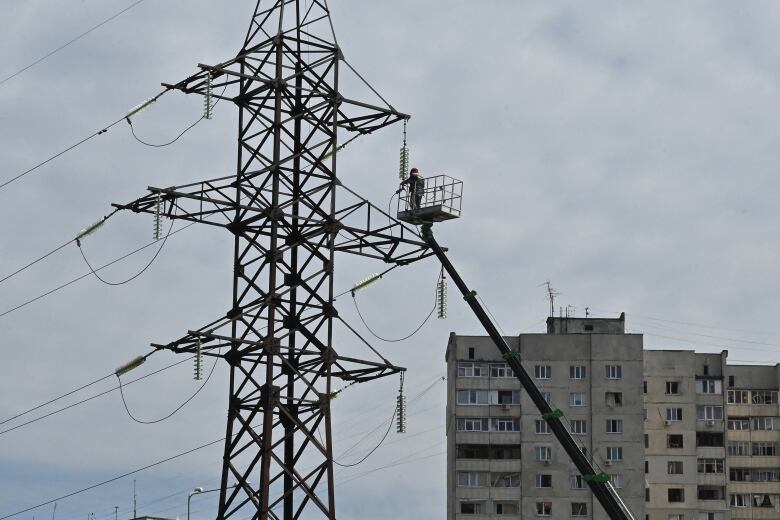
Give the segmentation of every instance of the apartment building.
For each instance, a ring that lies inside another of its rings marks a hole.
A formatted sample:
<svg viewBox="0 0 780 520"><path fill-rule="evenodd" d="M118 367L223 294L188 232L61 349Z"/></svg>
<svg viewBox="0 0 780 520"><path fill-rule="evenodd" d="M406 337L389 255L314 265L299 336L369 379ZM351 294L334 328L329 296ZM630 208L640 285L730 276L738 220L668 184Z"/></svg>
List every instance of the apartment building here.
<svg viewBox="0 0 780 520"><path fill-rule="evenodd" d="M506 339L511 347L520 351L522 363L554 408L562 410L570 431L598 468L611 475L613 483L638 520L705 520L780 519L780 410L778 403L780 366L728 365L728 353L700 353L678 350L643 350L642 335L625 334L622 316L618 319L580 318L548 318L546 334L526 334ZM448 376L447 433L447 519L512 518L607 518L602 510L488 337L450 335L446 356Z"/></svg>
<svg viewBox="0 0 780 520"><path fill-rule="evenodd" d="M644 352L645 432L645 469L647 485L646 509L649 520L725 520L729 518L728 493L728 464L725 441L725 419L726 396L723 386L724 375L727 369L725 352L718 354L704 354L691 351L649 350Z"/></svg>
<svg viewBox="0 0 780 520"><path fill-rule="evenodd" d="M446 356L448 375L447 435L448 457L447 519L547 517L553 519L590 518L603 519L606 515L530 400L488 337L450 335ZM625 334L623 316L617 319L575 318L549 318L547 334L526 334L506 339L513 349L519 349L522 363L553 407L562 410L570 431L596 465L610 475L621 496L638 518L643 518L645 507L643 379L642 335Z"/></svg>

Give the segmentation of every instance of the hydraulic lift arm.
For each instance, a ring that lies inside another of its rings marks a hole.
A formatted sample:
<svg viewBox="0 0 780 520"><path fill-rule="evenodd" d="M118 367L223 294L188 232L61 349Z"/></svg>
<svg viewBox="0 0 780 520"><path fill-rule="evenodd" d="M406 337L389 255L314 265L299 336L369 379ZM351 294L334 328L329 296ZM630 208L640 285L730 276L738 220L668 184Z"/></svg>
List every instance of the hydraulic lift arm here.
<svg viewBox="0 0 780 520"><path fill-rule="evenodd" d="M512 351L477 299L476 292L469 289L433 236L432 224L427 223L422 225L422 236L439 260L505 359L558 440L585 480L611 520L636 520L610 483L607 475L597 473L587 458L582 452L561 420L562 412L551 408L532 379L521 365L518 352Z"/></svg>

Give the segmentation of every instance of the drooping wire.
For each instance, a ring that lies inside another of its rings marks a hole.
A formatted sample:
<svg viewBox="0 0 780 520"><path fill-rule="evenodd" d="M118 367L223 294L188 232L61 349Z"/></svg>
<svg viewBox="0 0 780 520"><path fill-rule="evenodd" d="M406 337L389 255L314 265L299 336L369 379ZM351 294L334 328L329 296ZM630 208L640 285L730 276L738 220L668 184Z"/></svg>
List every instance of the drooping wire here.
<svg viewBox="0 0 780 520"><path fill-rule="evenodd" d="M0 189L4 188L12 183L29 174L48 163L70 151L95 137L105 133L114 126L126 119L124 115L122 117L102 128L63 150L38 163L32 167L0 184ZM157 99L166 93L169 89L165 89L156 95L153 99Z"/></svg>
<svg viewBox="0 0 780 520"><path fill-rule="evenodd" d="M331 459L333 463L339 466L347 468L356 466L360 464L369 458L382 444L389 434L391 430L394 423L395 418L398 411L398 407L396 406L390 419L388 422L388 426L383 436L374 448L367 453L366 455L356 462L348 464L344 464L339 462L334 459Z"/></svg>
<svg viewBox="0 0 780 520"><path fill-rule="evenodd" d="M107 18L63 44L19 70L1 80L0 81L0 85L1 85L24 72L72 44L99 28L113 20L147 0L137 0L137 1L125 8Z"/></svg>
<svg viewBox="0 0 780 520"><path fill-rule="evenodd" d="M121 398L128 416L135 422L146 425L159 423L170 418L192 401L203 389L209 381L215 369L220 357L216 357L212 366L206 378L196 391L180 405L167 415L161 418L147 421L136 418L129 409L126 399L125 399L121 377L117 376Z"/></svg>
<svg viewBox="0 0 780 520"><path fill-rule="evenodd" d="M0 431L0 435L2 435L39 421L57 414L80 405L117 390L121 387L116 386L72 404L63 407L5 430ZM191 358L189 357L132 380L124 385L127 386L142 380L189 361ZM24 415L40 407L40 405L19 415ZM66 396L61 396L51 402L53 402ZM111 374L112 378L115 374Z"/></svg>
<svg viewBox="0 0 780 520"><path fill-rule="evenodd" d="M90 271L54 288L28 300L5 311L0 314L0 318L27 306L39 300L63 289L83 279L93 275L93 271ZM159 241L152 241L101 266L95 269L94 272L98 272L115 264L156 244ZM172 236L196 224L193 222L171 232L169 236Z"/></svg>
<svg viewBox="0 0 780 520"><path fill-rule="evenodd" d="M158 144L146 142L137 136L130 116L125 118L131 130L132 136L141 144L151 147L159 148L168 146L173 144L189 131L205 119L211 119L212 111L220 100L220 97L210 105L209 111L205 111L200 117L183 130L174 138L167 142ZM219 96L223 95L227 88L226 84ZM210 99L210 82L209 85L209 94L205 99Z"/></svg>
<svg viewBox="0 0 780 520"><path fill-rule="evenodd" d="M175 221L172 219L167 233L161 241L160 246L149 261L140 271L129 278L120 282L110 282L101 277L95 269L91 265L86 256L80 243L77 241L79 251L86 264L89 268L91 272L98 280L107 285L112 286L119 286L130 282L142 275L155 261L161 252L172 233L172 229ZM154 242L160 241L159 239Z"/></svg>
<svg viewBox="0 0 780 520"><path fill-rule="evenodd" d="M0 279L0 284L11 278L31 267L41 261L58 252L66 247L77 239L73 238L52 250L40 257L30 262L22 267Z"/></svg>
<svg viewBox="0 0 780 520"><path fill-rule="evenodd" d="M428 314L419 326L416 327L412 332L405 336L400 338L385 338L377 334L366 322L360 310L354 292L353 295L353 302L356 310L361 321L368 331L376 338L382 341L391 343L404 341L412 337L420 331L433 315L437 308L438 298L435 297L433 306ZM437 281L437 287L438 285L438 279Z"/></svg>

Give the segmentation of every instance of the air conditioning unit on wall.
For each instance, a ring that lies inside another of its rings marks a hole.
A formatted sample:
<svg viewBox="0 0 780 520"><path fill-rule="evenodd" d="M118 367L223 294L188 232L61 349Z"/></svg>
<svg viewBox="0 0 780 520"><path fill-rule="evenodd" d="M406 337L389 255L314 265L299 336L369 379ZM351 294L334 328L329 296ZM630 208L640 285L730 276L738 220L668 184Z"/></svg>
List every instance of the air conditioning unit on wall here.
<svg viewBox="0 0 780 520"><path fill-rule="evenodd" d="M706 422L707 426L713 426L715 425L715 421L713 420L707 420Z"/></svg>
<svg viewBox="0 0 780 520"><path fill-rule="evenodd" d="M664 420L664 425L667 426L671 426L672 422L671 420Z"/></svg>

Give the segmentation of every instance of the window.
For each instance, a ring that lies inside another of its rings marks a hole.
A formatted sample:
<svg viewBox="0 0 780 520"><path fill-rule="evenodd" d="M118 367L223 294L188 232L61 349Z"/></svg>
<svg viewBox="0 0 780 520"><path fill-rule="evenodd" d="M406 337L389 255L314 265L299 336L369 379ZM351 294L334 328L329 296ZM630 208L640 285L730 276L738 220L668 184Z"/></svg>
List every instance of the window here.
<svg viewBox="0 0 780 520"><path fill-rule="evenodd" d="M624 479L623 474L610 474L610 480L612 484L616 489L620 489L623 488L624 483Z"/></svg>
<svg viewBox="0 0 780 520"><path fill-rule="evenodd" d="M535 420L535 433L540 434L548 434L550 433L549 424L544 420Z"/></svg>
<svg viewBox="0 0 780 520"><path fill-rule="evenodd" d="M457 458L468 459L490 459L490 453L489 446L485 445L475 445L466 444L457 446L456 455Z"/></svg>
<svg viewBox="0 0 780 520"><path fill-rule="evenodd" d="M582 490L586 488L586 484L581 474L576 474L574 475L570 475L569 484L570 482L570 489L575 490Z"/></svg>
<svg viewBox="0 0 780 520"><path fill-rule="evenodd" d="M502 432L519 432L521 423L519 418L491 418L491 431Z"/></svg>
<svg viewBox="0 0 780 520"><path fill-rule="evenodd" d="M774 508L780 506L780 495L775 494L771 495L767 494L753 494L753 507L758 508Z"/></svg>
<svg viewBox="0 0 780 520"><path fill-rule="evenodd" d="M490 458L498 460L521 459L521 450L520 446L516 445L492 445L490 448Z"/></svg>
<svg viewBox="0 0 780 520"><path fill-rule="evenodd" d="M537 474L535 477L535 488L552 488L552 479L551 475L547 474Z"/></svg>
<svg viewBox="0 0 780 520"><path fill-rule="evenodd" d="M707 379L696 380L696 392L700 394L714 394L718 395L722 394L722 381L719 380Z"/></svg>
<svg viewBox="0 0 780 520"><path fill-rule="evenodd" d="M753 430L780 430L780 418L776 417L755 417L751 419L751 426Z"/></svg>
<svg viewBox="0 0 780 520"><path fill-rule="evenodd" d="M650 501L650 489L646 487L645 490L645 501L648 502Z"/></svg>
<svg viewBox="0 0 780 520"><path fill-rule="evenodd" d="M698 473L716 474L720 474L724 473L724 459L698 459L697 464L698 469Z"/></svg>
<svg viewBox="0 0 780 520"><path fill-rule="evenodd" d="M709 366L706 364L704 364L703 367L703 375L709 375Z"/></svg>
<svg viewBox="0 0 780 520"><path fill-rule="evenodd" d="M700 500L724 500L723 492L723 488L716 486L699 486L697 492L697 498Z"/></svg>
<svg viewBox="0 0 780 520"><path fill-rule="evenodd" d="M647 390L648 384L647 386L647 381L643 381L643 393L646 394L647 394Z"/></svg>
<svg viewBox="0 0 780 520"><path fill-rule="evenodd" d="M493 474L491 477L492 487L498 487L515 488L520 486L520 478L519 473L502 473L500 474Z"/></svg>
<svg viewBox="0 0 780 520"><path fill-rule="evenodd" d="M575 380L582 380L586 379L586 366L569 366L569 378Z"/></svg>
<svg viewBox="0 0 780 520"><path fill-rule="evenodd" d="M496 515L519 515L519 508L517 503L513 502L496 502L495 505L495 509Z"/></svg>
<svg viewBox="0 0 780 520"><path fill-rule="evenodd" d="M667 516L667 520L685 520L684 517L685 516L681 513L672 513L674 514L670 514Z"/></svg>
<svg viewBox="0 0 780 520"><path fill-rule="evenodd" d="M729 480L734 481L751 481L751 470L746 468L730 468Z"/></svg>
<svg viewBox="0 0 780 520"><path fill-rule="evenodd" d="M667 381L666 384L666 392L664 392L668 395L677 395L680 393L679 390L679 386L680 386L679 382L675 381Z"/></svg>
<svg viewBox="0 0 780 520"><path fill-rule="evenodd" d="M650 461L646 460L644 462L644 473L647 474L649 473L649 462Z"/></svg>
<svg viewBox="0 0 780 520"><path fill-rule="evenodd" d="M582 516L587 516L587 503L581 502L571 502L571 516L575 517Z"/></svg>
<svg viewBox="0 0 780 520"><path fill-rule="evenodd" d="M644 446L645 448L649 448L649 434L645 433L644 436Z"/></svg>
<svg viewBox="0 0 780 520"><path fill-rule="evenodd" d="M777 444L773 442L753 442L751 448L752 446L752 456L775 456L778 455Z"/></svg>
<svg viewBox="0 0 780 520"><path fill-rule="evenodd" d="M752 404L778 404L778 391L751 391L751 400Z"/></svg>
<svg viewBox="0 0 780 520"><path fill-rule="evenodd" d="M536 379L551 379L551 366L547 365L534 365L534 375Z"/></svg>
<svg viewBox="0 0 780 520"><path fill-rule="evenodd" d="M723 406L703 405L705 406L700 405L696 407L697 411L697 419L702 420L723 420Z"/></svg>
<svg viewBox="0 0 780 520"><path fill-rule="evenodd" d="M622 447L606 447L606 460L613 461L621 461L623 458L623 454Z"/></svg>
<svg viewBox="0 0 780 520"><path fill-rule="evenodd" d="M683 434L667 434L667 448L683 448Z"/></svg>
<svg viewBox="0 0 780 520"><path fill-rule="evenodd" d="M666 421L682 421L682 416L683 408L666 408Z"/></svg>
<svg viewBox="0 0 780 520"><path fill-rule="evenodd" d="M667 474L683 474L683 461L667 461Z"/></svg>
<svg viewBox="0 0 780 520"><path fill-rule="evenodd" d="M490 377L495 378L510 378L514 377L514 374L510 367L506 364L490 364Z"/></svg>
<svg viewBox="0 0 780 520"><path fill-rule="evenodd" d="M729 441L727 447L727 454L730 456L750 456L750 443L742 441Z"/></svg>
<svg viewBox="0 0 780 520"><path fill-rule="evenodd" d="M748 507L750 503L750 495L742 494L730 494L730 498L729 502L731 507Z"/></svg>
<svg viewBox="0 0 780 520"><path fill-rule="evenodd" d="M606 433L620 434L623 433L623 419L606 419Z"/></svg>
<svg viewBox="0 0 780 520"><path fill-rule="evenodd" d="M474 363L460 362L462 363L458 363L458 377L487 377L487 365Z"/></svg>
<svg viewBox="0 0 780 520"><path fill-rule="evenodd" d="M488 431L488 418L457 418L456 427L457 431Z"/></svg>
<svg viewBox="0 0 780 520"><path fill-rule="evenodd" d="M496 396L497 404L505 405L520 405L520 391L516 390L497 390Z"/></svg>
<svg viewBox="0 0 780 520"><path fill-rule="evenodd" d="M622 365L606 365L606 379L622 379Z"/></svg>
<svg viewBox="0 0 780 520"><path fill-rule="evenodd" d="M746 390L728 390L727 395L727 402L730 404L749 404L749 392Z"/></svg>
<svg viewBox="0 0 780 520"><path fill-rule="evenodd" d="M544 501L540 502L536 502L536 516L551 516L552 506L552 502L548 501Z"/></svg>
<svg viewBox="0 0 780 520"><path fill-rule="evenodd" d="M728 386L729 388L733 388L735 385L735 376L731 375L732 376L728 376Z"/></svg>
<svg viewBox="0 0 780 520"><path fill-rule="evenodd" d="M748 418L732 418L727 421L727 428L730 430L750 430L750 422Z"/></svg>
<svg viewBox="0 0 780 520"><path fill-rule="evenodd" d="M780 481L780 471L774 470L756 470L755 473L755 482L776 482Z"/></svg>
<svg viewBox="0 0 780 520"><path fill-rule="evenodd" d="M471 502L461 501L460 504L460 514L466 514L477 515L482 514L483 510L483 504L480 502Z"/></svg>
<svg viewBox="0 0 780 520"><path fill-rule="evenodd" d="M668 503L684 502L684 490L681 488L668 488Z"/></svg>
<svg viewBox="0 0 780 520"><path fill-rule="evenodd" d="M622 396L622 392L605 392L605 402L606 406L611 407L622 407L623 403Z"/></svg>
<svg viewBox="0 0 780 520"><path fill-rule="evenodd" d="M551 461L551 447L547 446L535 446L535 460L540 461Z"/></svg>
<svg viewBox="0 0 780 520"><path fill-rule="evenodd" d="M578 434L580 435L587 434L587 422L584 420L569 420L570 428L570 432L573 434Z"/></svg>
<svg viewBox="0 0 780 520"><path fill-rule="evenodd" d="M570 392L569 395L569 405L573 407L584 406L586 405L585 398L585 392Z"/></svg>
<svg viewBox="0 0 780 520"><path fill-rule="evenodd" d="M459 471L457 474L457 485L461 487L487 487L487 472L481 472Z"/></svg>
<svg viewBox="0 0 780 520"><path fill-rule="evenodd" d="M488 390L457 390L457 404L462 405L488 405Z"/></svg>
<svg viewBox="0 0 780 520"><path fill-rule="evenodd" d="M724 520L724 512L698 512L698 520ZM680 514L680 520L683 520L682 516Z"/></svg>
<svg viewBox="0 0 780 520"><path fill-rule="evenodd" d="M696 432L696 445L703 447L724 447L724 437L723 433L715 432Z"/></svg>
<svg viewBox="0 0 780 520"><path fill-rule="evenodd" d="M468 359L474 359L475 357L475 350L473 347L469 347L468 350Z"/></svg>
<svg viewBox="0 0 780 520"><path fill-rule="evenodd" d="M542 395L545 401L549 404L551 403L551 393L549 392L542 392Z"/></svg>

